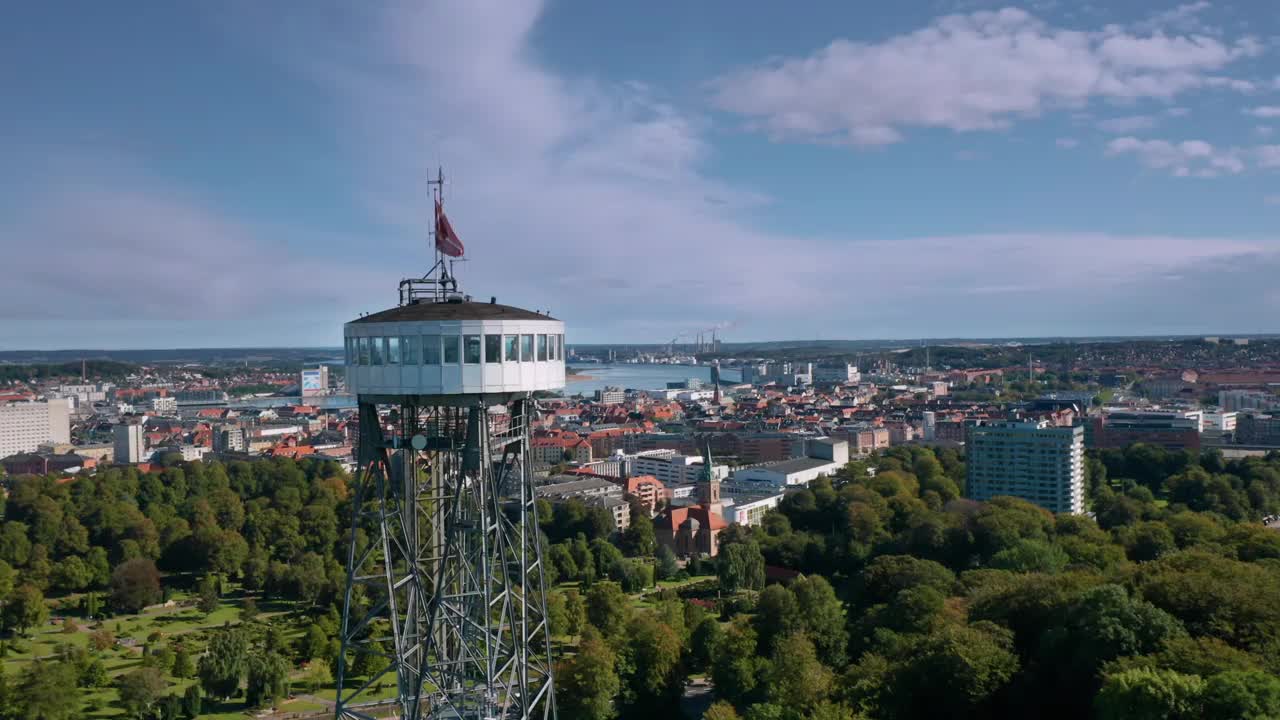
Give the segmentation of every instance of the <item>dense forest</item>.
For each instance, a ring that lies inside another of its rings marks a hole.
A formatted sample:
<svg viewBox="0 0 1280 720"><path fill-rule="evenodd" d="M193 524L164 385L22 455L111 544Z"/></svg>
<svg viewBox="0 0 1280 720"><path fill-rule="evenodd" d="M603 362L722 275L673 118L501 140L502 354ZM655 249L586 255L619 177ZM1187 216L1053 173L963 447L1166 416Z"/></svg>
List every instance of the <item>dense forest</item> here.
<svg viewBox="0 0 1280 720"><path fill-rule="evenodd" d="M93 380L122 380L140 369L137 365L107 360L92 360L57 363L17 364L0 363L0 383L20 382L37 382L58 379L79 379L82 374Z"/></svg>
<svg viewBox="0 0 1280 720"><path fill-rule="evenodd" d="M1088 458L1088 476L1096 517L1056 516L1014 498L979 504L963 499L964 459L953 451L901 447L862 461L789 496L759 527L725 529L718 558L682 564L655 541L652 524L640 516L626 533L611 533L610 518L577 502L539 507L552 590L548 609L557 660L560 716L575 719L676 717L697 703L681 702L687 687L709 686L714 703L691 717L761 720L942 717L1259 718L1280 716L1280 533L1256 521L1280 510L1280 455L1236 460L1137 446ZM0 616L5 673L0 673L0 718L124 717L163 720L269 707L304 693L320 704L332 686L351 480L336 464L266 459L231 463L175 463L151 473L115 468L65 482L39 477L9 478L0 534ZM346 658L356 676L379 672L376 655Z"/></svg>

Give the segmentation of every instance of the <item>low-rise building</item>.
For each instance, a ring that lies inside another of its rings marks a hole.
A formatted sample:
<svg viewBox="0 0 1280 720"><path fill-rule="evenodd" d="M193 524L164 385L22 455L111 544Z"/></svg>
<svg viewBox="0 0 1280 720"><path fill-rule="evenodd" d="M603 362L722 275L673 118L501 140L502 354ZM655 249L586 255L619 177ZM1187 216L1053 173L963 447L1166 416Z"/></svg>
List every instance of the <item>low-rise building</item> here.
<svg viewBox="0 0 1280 720"><path fill-rule="evenodd" d="M733 473L730 479L731 488L748 491L755 488L770 488L779 491L789 487L806 486L820 476L833 474L848 462L848 443L842 440L821 439L808 442L808 455L804 457L740 468Z"/></svg>
<svg viewBox="0 0 1280 720"><path fill-rule="evenodd" d="M1188 449L1198 451L1201 447L1201 431L1203 415L1200 411L1154 411L1115 410L1105 412L1092 418L1090 438L1091 446L1100 449L1120 449L1135 443L1154 445L1170 450Z"/></svg>
<svg viewBox="0 0 1280 720"><path fill-rule="evenodd" d="M738 524L748 526L760 526L766 513L778 507L784 497L784 493L775 493L760 495L741 493L735 493L731 491L726 496L734 502L725 508L724 513L725 520L731 524Z"/></svg>

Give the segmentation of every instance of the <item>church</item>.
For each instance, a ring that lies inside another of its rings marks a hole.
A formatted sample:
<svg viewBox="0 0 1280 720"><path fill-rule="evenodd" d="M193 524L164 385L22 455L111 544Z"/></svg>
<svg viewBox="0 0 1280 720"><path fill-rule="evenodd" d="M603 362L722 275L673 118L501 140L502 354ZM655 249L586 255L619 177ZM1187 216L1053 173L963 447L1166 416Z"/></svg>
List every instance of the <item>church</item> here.
<svg viewBox="0 0 1280 720"><path fill-rule="evenodd" d="M654 520L654 528L659 542L668 547L679 557L687 558L698 555L713 557L718 553L718 543L719 533L728 526L722 515L723 508L720 497L720 482L715 477L709 446L703 454L703 468L697 483L698 504L680 507L668 507Z"/></svg>

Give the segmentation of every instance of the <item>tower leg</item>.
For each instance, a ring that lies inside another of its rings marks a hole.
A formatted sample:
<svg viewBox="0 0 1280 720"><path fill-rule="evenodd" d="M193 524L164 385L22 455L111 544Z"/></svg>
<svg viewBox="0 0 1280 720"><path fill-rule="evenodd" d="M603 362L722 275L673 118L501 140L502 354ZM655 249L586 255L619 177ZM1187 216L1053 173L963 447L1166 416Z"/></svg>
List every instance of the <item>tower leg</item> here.
<svg viewBox="0 0 1280 720"><path fill-rule="evenodd" d="M556 718L543 568L529 449L529 433L533 402L527 395L510 403L507 414L492 414L479 397L471 406L402 407L395 446L385 441L374 405L360 403L359 479L354 497L338 671L337 718L364 719L392 704L405 720L455 718L459 720ZM396 698L377 698L381 677L395 672ZM421 436L422 453L405 447L414 436Z"/></svg>

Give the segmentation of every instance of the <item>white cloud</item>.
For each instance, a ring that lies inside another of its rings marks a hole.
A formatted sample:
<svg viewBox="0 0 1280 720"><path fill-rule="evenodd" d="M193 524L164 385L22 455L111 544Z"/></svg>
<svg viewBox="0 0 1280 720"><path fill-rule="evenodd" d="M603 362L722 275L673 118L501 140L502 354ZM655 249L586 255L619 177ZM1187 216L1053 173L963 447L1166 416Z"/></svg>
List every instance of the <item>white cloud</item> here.
<svg viewBox="0 0 1280 720"><path fill-rule="evenodd" d="M1153 169L1166 170L1179 177L1214 177L1224 174L1238 174L1246 168L1239 149L1219 149L1207 142L1199 140L1191 140L1175 143L1164 140L1142 140L1131 136L1112 140L1106 148L1109 155L1133 154L1146 166Z"/></svg>
<svg viewBox="0 0 1280 720"><path fill-rule="evenodd" d="M1158 124L1156 118L1148 115L1137 115L1112 118L1099 122L1098 127L1105 132L1116 134L1127 134L1153 128Z"/></svg>
<svg viewBox="0 0 1280 720"><path fill-rule="evenodd" d="M423 180L441 158L449 175L448 209L472 260L460 269L464 290L515 304L550 310L567 321L574 342L662 340L678 331L739 319L734 339L800 337L833 332L857 338L925 333L923 308L956 309L940 322L953 334L1165 332L1171 322L1213 325L1226 315L1212 300L1272 284L1276 265L1254 260L1280 256L1280 242L1219 237L1047 232L883 238L850 231L829 235L771 230L749 211L763 201L752 189L713 180L701 166L714 152L704 120L674 105L659 89L586 79L539 64L530 43L543 6L529 0L428 3L406 0L375 11L362 5L335 18L319 12L304 18L263 5L263 46L333 99L334 155L357 160L339 167L380 234L320 243L324 255L281 240L281 229L227 218L213 204L166 192L169 182L141 183L106 172L87 174L86 189L56 191L32 208L12 237L0 226L0 247L32 246L15 267L40 282L0 285L0 313L24 311L13 299L67 295L58 310L78 312L114 333L117 316L168 319L170 328L228 314L270 325L258 336L278 339L305 323L314 341L333 344L343 320L394 302L396 281L426 268L425 220L429 213ZM1171 298L1161 278L1179 274L1189 279L1218 267L1258 269L1246 282L1237 272ZM852 127L865 142L883 141L901 130L899 122ZM890 304L838 302L853 276L860 296L905 298ZM67 287L67 268L110 268L81 287ZM1192 148L1181 148L1191 170L1215 167ZM851 196L848 228L866 207ZM271 325L270 307L289 314L288 323ZM170 333L158 336L155 344L182 343ZM1028 278L999 284L974 278ZM1075 147L1077 140L1061 137L1059 147ZM1059 303L1065 291L1080 302Z"/></svg>
<svg viewBox="0 0 1280 720"><path fill-rule="evenodd" d="M1252 81L1235 78L1216 76L1205 77L1205 86L1213 88L1224 88L1245 94L1254 93L1257 89L1257 85Z"/></svg>
<svg viewBox="0 0 1280 720"><path fill-rule="evenodd" d="M1254 133L1260 137L1270 137L1273 133L1273 128L1269 126L1259 125L1254 127Z"/></svg>
<svg viewBox="0 0 1280 720"><path fill-rule="evenodd" d="M376 274L359 265L339 266L322 254L304 252L289 242L293 229L236 221L192 196L131 169L106 167L86 160L75 175L57 172L27 190L34 198L0 227L0 246L6 247L6 259L16 270L0 290L0 317L93 325L108 322L228 322L252 316L265 324L285 320L301 305L326 306L353 302L376 287ZM342 283L317 282L341 272ZM54 161L61 168L75 167L78 160ZM67 268L83 269L68 283ZM307 243L320 239L311 230ZM338 244L350 238L325 238ZM181 342L202 342L195 337Z"/></svg>
<svg viewBox="0 0 1280 720"><path fill-rule="evenodd" d="M1276 194L1272 195L1269 195L1264 198L1264 203L1268 205L1275 206L1280 206L1280 194Z"/></svg>
<svg viewBox="0 0 1280 720"><path fill-rule="evenodd" d="M1076 147L1080 144L1078 140L1074 138L1065 137L1063 138L1058 138L1055 142L1058 148L1067 149L1071 149Z"/></svg>
<svg viewBox="0 0 1280 720"><path fill-rule="evenodd" d="M1186 3L1171 9L1157 13L1145 21L1135 24L1135 29L1144 32L1156 32L1166 30L1172 30L1184 32L1212 33L1216 30L1203 22L1200 16L1211 8L1212 4L1204 0L1199 0L1196 2Z"/></svg>
<svg viewBox="0 0 1280 720"><path fill-rule="evenodd" d="M1245 110L1246 114L1259 118L1271 119L1272 118L1280 118L1280 106L1261 106Z"/></svg>
<svg viewBox="0 0 1280 720"><path fill-rule="evenodd" d="M1005 128L1016 120L1061 108L1081 108L1096 100L1126 102L1146 99L1169 100L1196 88L1241 85L1216 73L1237 60L1259 54L1261 45L1248 36L1231 42L1199 34L1174 35L1158 32L1140 35L1113 25L1092 33L1056 28L1022 10L1009 8L998 11L946 16L920 30L872 44L839 39L808 56L777 59L728 74L712 84L716 105L751 119L753 125L778 137L864 145L886 144L900 140L905 129L913 127L948 128L959 132Z"/></svg>
<svg viewBox="0 0 1280 720"><path fill-rule="evenodd" d="M1267 145L1256 148L1256 153L1258 164L1264 168L1280 168L1280 145Z"/></svg>

